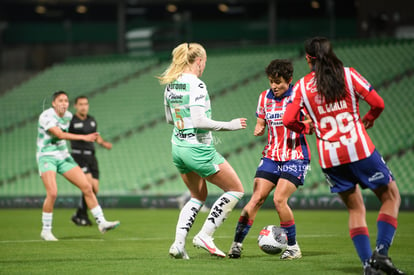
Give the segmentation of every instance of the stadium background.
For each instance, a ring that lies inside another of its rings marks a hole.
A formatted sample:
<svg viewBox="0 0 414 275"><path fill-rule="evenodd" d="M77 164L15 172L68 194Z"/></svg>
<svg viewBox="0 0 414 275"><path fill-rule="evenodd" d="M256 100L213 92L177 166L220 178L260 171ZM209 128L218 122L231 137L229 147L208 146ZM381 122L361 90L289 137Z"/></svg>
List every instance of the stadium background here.
<svg viewBox="0 0 414 275"><path fill-rule="evenodd" d="M241 178L247 194L239 206L247 201L252 191L253 176L266 140L252 136L255 120L255 110L259 93L269 87L263 70L270 60L277 58L290 58L295 64L294 82L309 71L304 59L303 40L314 35L325 35L333 40L335 50L346 66L353 66L371 82L385 100L386 109L369 133L395 175L403 197L401 209L411 211L414 207L413 169L414 153L414 102L410 96L414 87L414 20L409 13L414 7L413 3L401 0L393 1L393 5L374 1L295 0L243 1L179 1L55 0L2 0L0 7L0 207L40 207L44 197L44 188L38 175L35 158L37 119L42 110L50 106L50 95L58 89L66 90L72 100L78 95L85 94L90 98L90 113L98 120L100 134L115 145L111 151L96 148L101 171L100 200L104 207L176 207L185 188L170 158L170 143L171 127L164 122L162 100L163 90L154 76L159 75L168 65L171 48L183 41L198 41L206 47L209 61L202 79L206 82L213 104L213 118L221 120L242 116L248 117L249 126L246 131L215 133L216 147L231 163ZM318 159L313 135L308 139L313 155L311 166L305 185L288 202L295 208L344 208L337 197L331 194L317 163ZM80 191L58 176L59 195L57 207L75 207ZM210 184L207 205L221 192ZM370 209L377 207L376 199L367 193L363 193ZM361 114L367 111L367 104L361 104ZM270 199L264 206L272 207Z"/></svg>

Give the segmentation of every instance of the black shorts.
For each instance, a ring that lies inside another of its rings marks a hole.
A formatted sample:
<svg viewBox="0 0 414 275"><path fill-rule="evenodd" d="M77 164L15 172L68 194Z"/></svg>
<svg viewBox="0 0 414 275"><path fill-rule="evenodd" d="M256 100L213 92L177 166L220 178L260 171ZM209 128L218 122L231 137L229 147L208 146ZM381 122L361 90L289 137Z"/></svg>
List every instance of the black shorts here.
<svg viewBox="0 0 414 275"><path fill-rule="evenodd" d="M90 155L78 154L73 154L72 152L72 156L74 159L78 164L85 174L87 173L91 173L92 177L95 179L99 179L99 174L98 163L96 158L94 154Z"/></svg>

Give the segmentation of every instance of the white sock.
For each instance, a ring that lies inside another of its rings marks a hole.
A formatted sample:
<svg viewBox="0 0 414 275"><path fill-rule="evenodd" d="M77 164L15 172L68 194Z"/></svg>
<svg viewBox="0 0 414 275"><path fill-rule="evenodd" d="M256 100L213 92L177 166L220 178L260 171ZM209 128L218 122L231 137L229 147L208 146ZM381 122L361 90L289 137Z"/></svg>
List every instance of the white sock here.
<svg viewBox="0 0 414 275"><path fill-rule="evenodd" d="M102 223L106 222L106 220L104 216L102 208L101 209L100 205L97 205L97 206L92 209L91 208L91 213L92 213L98 225Z"/></svg>
<svg viewBox="0 0 414 275"><path fill-rule="evenodd" d="M49 213L45 212L42 212L42 230L45 231L51 231L52 229L53 212Z"/></svg>
<svg viewBox="0 0 414 275"><path fill-rule="evenodd" d="M191 228L195 220L197 215L203 204L203 202L194 198L191 198L183 207L180 212L176 228L176 231L175 242L184 245L187 236L189 231Z"/></svg>
<svg viewBox="0 0 414 275"><path fill-rule="evenodd" d="M229 214L240 200L245 193L241 192L230 191L225 193L215 201L207 218L201 230L201 231L209 236L212 236L218 227L222 224Z"/></svg>

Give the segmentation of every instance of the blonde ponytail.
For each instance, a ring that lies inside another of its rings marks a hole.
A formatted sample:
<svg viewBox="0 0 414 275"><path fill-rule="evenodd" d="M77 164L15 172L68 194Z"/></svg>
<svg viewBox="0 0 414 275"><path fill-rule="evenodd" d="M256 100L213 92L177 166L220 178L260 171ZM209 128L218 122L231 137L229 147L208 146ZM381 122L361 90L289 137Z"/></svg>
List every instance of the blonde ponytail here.
<svg viewBox="0 0 414 275"><path fill-rule="evenodd" d="M168 68L159 76L157 77L162 85L168 84L174 81L182 74L185 69L195 62L196 57L205 57L206 53L205 49L198 43L182 43L175 48L172 52L172 61Z"/></svg>

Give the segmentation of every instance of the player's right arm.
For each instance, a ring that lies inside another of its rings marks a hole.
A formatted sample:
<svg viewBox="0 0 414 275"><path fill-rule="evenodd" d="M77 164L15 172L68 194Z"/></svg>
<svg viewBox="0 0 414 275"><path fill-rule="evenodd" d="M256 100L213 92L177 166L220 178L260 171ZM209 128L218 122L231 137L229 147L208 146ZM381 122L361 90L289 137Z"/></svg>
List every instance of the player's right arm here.
<svg viewBox="0 0 414 275"><path fill-rule="evenodd" d="M81 140L89 142L94 142L97 138L99 134L100 133L93 133L86 135L84 135L74 134L62 131L59 127L55 126L48 129L48 132L53 135L59 139L72 140Z"/></svg>
<svg viewBox="0 0 414 275"><path fill-rule="evenodd" d="M300 88L300 79L294 86L294 94L292 102L287 105L286 110L283 117L283 123L285 127L295 132L303 134L313 134L313 123L307 120L303 121L299 121L298 116L301 111L303 105L301 93Z"/></svg>
<svg viewBox="0 0 414 275"><path fill-rule="evenodd" d="M259 118L257 118L256 127L255 125L254 134L256 136L262 136L265 132L266 127L266 123L265 119Z"/></svg>
<svg viewBox="0 0 414 275"><path fill-rule="evenodd" d="M173 120L170 107L166 105L164 105L165 109L165 115L166 121L169 125L170 124L174 125L174 120Z"/></svg>

